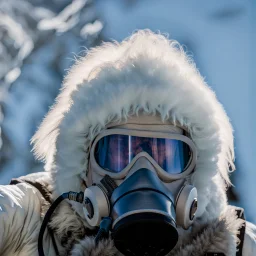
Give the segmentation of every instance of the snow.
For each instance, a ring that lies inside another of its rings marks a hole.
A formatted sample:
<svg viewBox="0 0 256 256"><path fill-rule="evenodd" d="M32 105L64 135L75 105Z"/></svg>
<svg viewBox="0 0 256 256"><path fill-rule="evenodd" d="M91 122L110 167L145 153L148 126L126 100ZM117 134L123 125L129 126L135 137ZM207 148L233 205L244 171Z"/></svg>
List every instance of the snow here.
<svg viewBox="0 0 256 256"><path fill-rule="evenodd" d="M90 36L96 36L100 33L103 28L103 25L101 21L97 20L93 23L90 23L85 25L81 30L80 34L83 38L87 39L89 35Z"/></svg>
<svg viewBox="0 0 256 256"><path fill-rule="evenodd" d="M71 29L76 25L79 23L79 14L85 5L87 1L85 0L73 0L71 4L65 7L58 15L53 17L49 19L44 19L40 21L38 25L38 29L45 30L56 29L57 32L65 32Z"/></svg>
<svg viewBox="0 0 256 256"><path fill-rule="evenodd" d="M98 24L98 19L93 5L91 1L80 0L66 1L57 1L45 2L38 0L36 1L11 0L0 2L0 91L0 127L1 131L0 146L0 184L9 184L11 177L18 177L34 171L43 171L42 163L35 161L31 151L30 139L39 125L57 95L66 71L74 63L74 54L81 52L82 47L90 47L98 37L100 32L99 25L87 32L86 39L81 35L86 24Z"/></svg>

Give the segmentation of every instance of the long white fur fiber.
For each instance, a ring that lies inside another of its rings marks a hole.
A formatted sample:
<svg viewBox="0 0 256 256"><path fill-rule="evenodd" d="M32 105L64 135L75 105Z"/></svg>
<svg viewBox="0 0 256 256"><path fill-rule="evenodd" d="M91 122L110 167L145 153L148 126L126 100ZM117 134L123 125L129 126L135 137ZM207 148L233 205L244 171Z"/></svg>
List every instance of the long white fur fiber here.
<svg viewBox="0 0 256 256"><path fill-rule="evenodd" d="M45 169L51 172L54 179L54 191L56 196L67 191L81 191L82 178L86 180L86 174L88 167L88 156L90 143L93 139L109 122L123 120L142 111L151 115L160 114L163 121L167 120L174 124L178 123L188 129L192 138L196 145L199 155L195 172L192 176L191 183L197 188L199 207L197 216L207 220L216 218L227 205L226 192L226 184L230 184L229 177L229 167L233 165L234 155L232 126L222 106L218 101L214 93L207 85L200 75L193 62L176 41L170 40L160 34L155 34L148 30L140 30L122 42L105 43L98 47L91 49L85 57L80 58L70 70L64 81L62 89L54 105L32 139L35 155L46 162ZM82 215L82 209L80 205L73 203L73 208Z"/></svg>

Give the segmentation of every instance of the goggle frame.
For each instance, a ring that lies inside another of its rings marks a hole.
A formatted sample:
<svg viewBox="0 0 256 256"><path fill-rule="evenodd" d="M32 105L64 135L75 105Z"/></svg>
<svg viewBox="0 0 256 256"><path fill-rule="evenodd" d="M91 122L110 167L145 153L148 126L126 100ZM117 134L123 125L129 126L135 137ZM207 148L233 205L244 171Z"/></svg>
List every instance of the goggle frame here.
<svg viewBox="0 0 256 256"><path fill-rule="evenodd" d="M110 128L112 129L103 130L94 140L90 149L90 157L89 155L90 163L90 168L98 174L102 176L108 175L112 178L116 180L122 180L127 176L129 171L138 159L143 156L147 158L151 163L153 165L159 176L161 180L168 182L178 180L187 177L194 169L196 165L197 155L197 150L195 145L193 141L188 137L184 135L175 133L143 130L130 129L120 128ZM179 140L187 144L191 151L191 155L188 163L183 172L176 174L172 174L167 172L159 166L157 162L146 152L141 152L135 156L129 164L120 172L116 173L108 171L101 167L97 162L95 158L95 149L98 141L103 137L111 135L115 135L115 134L119 135L123 135L144 137L155 138L170 139Z"/></svg>

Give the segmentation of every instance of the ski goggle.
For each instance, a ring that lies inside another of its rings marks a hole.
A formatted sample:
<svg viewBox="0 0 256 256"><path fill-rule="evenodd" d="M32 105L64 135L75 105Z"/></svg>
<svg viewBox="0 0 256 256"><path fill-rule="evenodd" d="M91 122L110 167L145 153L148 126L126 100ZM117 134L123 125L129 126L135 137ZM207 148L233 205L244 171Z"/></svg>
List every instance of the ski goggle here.
<svg viewBox="0 0 256 256"><path fill-rule="evenodd" d="M196 154L196 149L194 143L186 136L179 134L171 134L166 132L144 131L121 129L110 129L102 132L95 140L92 146L91 153L91 164L95 167L97 172L102 175L107 174L114 178L123 178L127 172L140 156L145 156L163 177L169 179L177 179L191 172L195 168Z"/></svg>

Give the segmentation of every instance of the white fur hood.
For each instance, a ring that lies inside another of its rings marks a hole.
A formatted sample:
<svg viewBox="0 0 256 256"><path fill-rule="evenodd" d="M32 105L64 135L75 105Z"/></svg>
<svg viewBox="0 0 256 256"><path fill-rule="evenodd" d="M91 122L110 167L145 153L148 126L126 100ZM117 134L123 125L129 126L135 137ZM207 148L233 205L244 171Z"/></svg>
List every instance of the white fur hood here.
<svg viewBox="0 0 256 256"><path fill-rule="evenodd" d="M46 117L32 140L36 156L46 162L45 168L53 174L55 195L70 191L81 191L83 179L86 179L86 173L88 166L89 143L109 122L121 120L142 110L150 114L160 113L163 120L169 120L173 123L177 122L188 129L197 148L199 156L195 172L192 177L191 182L197 189L199 195L198 199L199 205L198 216L203 216L207 219L217 217L226 205L225 184L229 183L229 166L233 166L234 153L232 128L228 118L222 106L218 101L214 93L206 84L194 65L177 42L169 40L164 36L145 30L136 33L122 42L105 43L99 47L90 50L86 57L80 58L71 69L64 82L62 90L51 110Z"/></svg>

